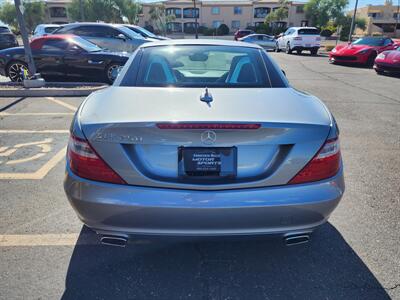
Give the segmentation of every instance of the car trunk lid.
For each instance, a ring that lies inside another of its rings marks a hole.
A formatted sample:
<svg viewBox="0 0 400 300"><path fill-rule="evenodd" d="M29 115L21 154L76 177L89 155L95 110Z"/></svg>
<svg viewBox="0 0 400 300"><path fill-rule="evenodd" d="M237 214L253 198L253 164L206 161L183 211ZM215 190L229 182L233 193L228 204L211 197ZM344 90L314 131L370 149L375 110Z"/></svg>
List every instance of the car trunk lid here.
<svg viewBox="0 0 400 300"><path fill-rule="evenodd" d="M313 156L323 144L329 132L331 120L324 106L315 98L290 88L250 88L226 89L218 88L210 89L213 101L208 104L200 101L200 96L204 94L204 88L148 88L112 87L92 95L85 104L85 108L79 117L83 132L98 154L129 184L158 187L197 189L228 189L286 184ZM227 151L229 159L233 160L234 176L187 176L182 156L194 150ZM211 141L207 141L211 133Z"/></svg>

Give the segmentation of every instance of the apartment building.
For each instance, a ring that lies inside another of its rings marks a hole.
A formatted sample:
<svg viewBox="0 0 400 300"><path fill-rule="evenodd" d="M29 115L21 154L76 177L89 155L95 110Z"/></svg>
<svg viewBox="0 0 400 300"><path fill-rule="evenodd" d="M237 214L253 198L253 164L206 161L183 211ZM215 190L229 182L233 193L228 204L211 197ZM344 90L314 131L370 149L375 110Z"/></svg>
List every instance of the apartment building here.
<svg viewBox="0 0 400 300"><path fill-rule="evenodd" d="M196 8L194 8L194 2L190 0L167 0L167 1L152 3L143 3L143 13L139 21L140 26L152 25L150 14L151 6L163 4L168 15L174 15L174 20L168 23L168 28L171 32L182 33L195 26L195 17L197 16L198 25L210 28L217 28L222 24L226 24L229 28L231 32L250 26L256 26L264 22L266 16L279 7L279 0L196 0ZM276 25L284 27L295 26L306 26L310 24L306 17L304 11L304 2L289 2L288 18Z"/></svg>
<svg viewBox="0 0 400 300"><path fill-rule="evenodd" d="M45 1L46 7L46 21L47 23L58 24L62 24L67 23L70 21L67 14L67 9L68 5L73 1L69 0L47 0Z"/></svg>
<svg viewBox="0 0 400 300"><path fill-rule="evenodd" d="M366 30L356 29L355 33L359 35L367 35L380 34L389 36L394 37L400 37L400 16L399 11L400 7L394 5L392 1L387 0L384 5L369 5L365 7L359 8L357 11L357 17L366 19Z"/></svg>

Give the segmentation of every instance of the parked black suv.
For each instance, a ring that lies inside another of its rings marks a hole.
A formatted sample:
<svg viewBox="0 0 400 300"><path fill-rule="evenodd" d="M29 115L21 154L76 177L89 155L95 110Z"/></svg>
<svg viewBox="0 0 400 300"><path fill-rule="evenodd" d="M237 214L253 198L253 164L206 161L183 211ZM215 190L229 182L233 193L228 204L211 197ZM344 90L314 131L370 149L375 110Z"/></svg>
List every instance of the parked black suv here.
<svg viewBox="0 0 400 300"><path fill-rule="evenodd" d="M0 50L18 46L18 43L15 36L10 30L7 26L0 26Z"/></svg>

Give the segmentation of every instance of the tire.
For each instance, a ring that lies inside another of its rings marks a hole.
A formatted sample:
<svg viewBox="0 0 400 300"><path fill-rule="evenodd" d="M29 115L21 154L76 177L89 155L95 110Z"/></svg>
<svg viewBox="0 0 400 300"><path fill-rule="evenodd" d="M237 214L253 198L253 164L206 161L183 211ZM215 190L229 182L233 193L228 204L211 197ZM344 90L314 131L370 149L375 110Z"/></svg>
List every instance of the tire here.
<svg viewBox="0 0 400 300"><path fill-rule="evenodd" d="M375 70L378 75L384 75L384 72L383 71Z"/></svg>
<svg viewBox="0 0 400 300"><path fill-rule="evenodd" d="M298 55L301 55L302 54L302 50L298 50L296 51Z"/></svg>
<svg viewBox="0 0 400 300"><path fill-rule="evenodd" d="M105 81L110 84L112 84L116 78L114 71L119 70L117 69L121 68L121 64L116 63L112 63L108 65L105 71Z"/></svg>
<svg viewBox="0 0 400 300"><path fill-rule="evenodd" d="M318 49L313 49L311 50L310 51L310 52L312 56L316 56L318 52Z"/></svg>
<svg viewBox="0 0 400 300"><path fill-rule="evenodd" d="M287 54L292 54L292 51L290 47L290 43L288 42L286 46L286 50L285 48Z"/></svg>
<svg viewBox="0 0 400 300"><path fill-rule="evenodd" d="M377 55L376 53L372 53L368 58L368 59L366 63L366 67L372 67L374 63L375 59Z"/></svg>
<svg viewBox="0 0 400 300"><path fill-rule="evenodd" d="M22 82L24 78L21 72L25 69L28 70L28 67L26 63L19 61L13 61L9 63L7 67L7 75L13 83L14 82Z"/></svg>
<svg viewBox="0 0 400 300"><path fill-rule="evenodd" d="M279 49L279 45L280 44L276 43L275 53L276 51L277 53L281 51L280 47Z"/></svg>

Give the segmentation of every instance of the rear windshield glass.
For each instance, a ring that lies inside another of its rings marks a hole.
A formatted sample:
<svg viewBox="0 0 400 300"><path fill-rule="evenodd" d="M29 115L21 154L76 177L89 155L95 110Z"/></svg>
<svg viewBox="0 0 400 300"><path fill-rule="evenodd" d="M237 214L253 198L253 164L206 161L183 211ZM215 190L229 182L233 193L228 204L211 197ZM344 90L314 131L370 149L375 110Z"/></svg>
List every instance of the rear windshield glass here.
<svg viewBox="0 0 400 300"><path fill-rule="evenodd" d="M45 27L44 29L45 33L51 33L55 31L58 27Z"/></svg>
<svg viewBox="0 0 400 300"><path fill-rule="evenodd" d="M320 35L319 30L315 29L299 29L298 32L299 35Z"/></svg>
<svg viewBox="0 0 400 300"><path fill-rule="evenodd" d="M6 27L0 27L0 33L8 33L11 31Z"/></svg>
<svg viewBox="0 0 400 300"><path fill-rule="evenodd" d="M161 46L144 48L136 82L136 86L144 86L155 87L166 86L189 87L271 87L260 50L253 48L204 45L179 45L177 46Z"/></svg>

